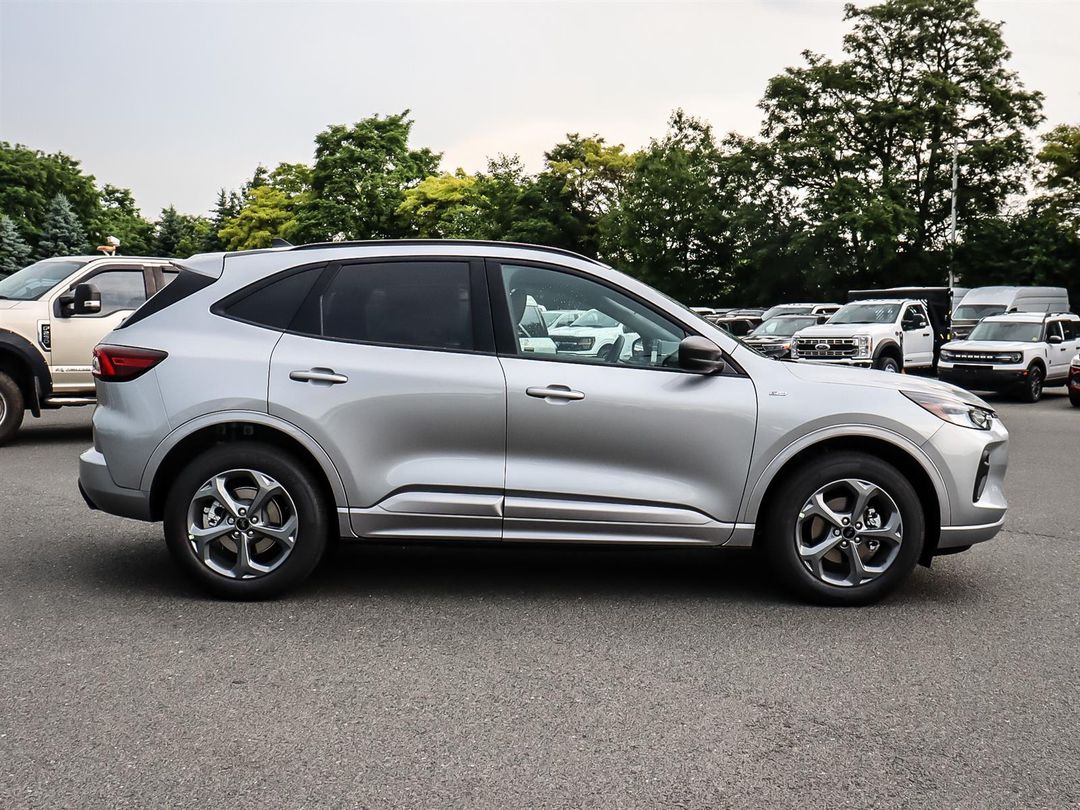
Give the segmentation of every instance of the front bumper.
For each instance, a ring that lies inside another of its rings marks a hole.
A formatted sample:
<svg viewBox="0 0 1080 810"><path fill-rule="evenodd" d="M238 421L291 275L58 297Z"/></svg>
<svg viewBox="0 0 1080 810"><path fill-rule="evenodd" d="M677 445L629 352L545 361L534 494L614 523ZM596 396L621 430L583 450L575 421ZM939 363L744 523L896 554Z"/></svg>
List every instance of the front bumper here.
<svg viewBox="0 0 1080 810"><path fill-rule="evenodd" d="M89 507L116 515L146 521L152 521L149 492L117 486L113 480L103 455L92 447L82 454L79 461L79 490Z"/></svg>
<svg viewBox="0 0 1080 810"><path fill-rule="evenodd" d="M1028 371L1026 367L1018 366L1000 366L951 363L940 361L938 367L938 375L941 380L967 389L988 390L999 390L1011 388L1020 385L1027 379Z"/></svg>

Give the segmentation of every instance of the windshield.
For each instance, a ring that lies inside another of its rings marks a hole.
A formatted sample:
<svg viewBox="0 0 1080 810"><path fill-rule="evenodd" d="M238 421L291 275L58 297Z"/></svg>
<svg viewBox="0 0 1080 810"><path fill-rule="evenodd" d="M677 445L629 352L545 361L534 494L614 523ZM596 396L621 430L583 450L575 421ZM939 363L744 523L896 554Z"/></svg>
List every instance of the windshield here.
<svg viewBox="0 0 1080 810"><path fill-rule="evenodd" d="M780 315L791 314L801 315L802 314L809 314L812 310L812 306L788 305L777 305L765 311L762 316L765 321Z"/></svg>
<svg viewBox="0 0 1080 810"><path fill-rule="evenodd" d="M962 320L979 320L994 315L1003 314L1006 309L1004 305L988 304L981 305L973 304L962 304L954 310L952 318Z"/></svg>
<svg viewBox="0 0 1080 810"><path fill-rule="evenodd" d="M767 320L761 324L751 332L750 337L774 336L787 337L794 335L799 330L818 324L817 317L780 317Z"/></svg>
<svg viewBox="0 0 1080 810"><path fill-rule="evenodd" d="M892 323L896 318L901 305L895 303L852 303L844 306L829 319L828 324L851 324Z"/></svg>
<svg viewBox="0 0 1080 810"><path fill-rule="evenodd" d="M65 261L43 260L28 266L0 280L0 299L27 301L36 300L52 289L61 281L86 264L86 261Z"/></svg>
<svg viewBox="0 0 1080 810"><path fill-rule="evenodd" d="M990 321L981 321L972 331L968 339L979 341L1039 342L1042 336L1042 324L1026 322Z"/></svg>
<svg viewBox="0 0 1080 810"><path fill-rule="evenodd" d="M572 322L571 326L576 327L601 328L611 328L620 326L619 322L612 318L597 310L590 310Z"/></svg>

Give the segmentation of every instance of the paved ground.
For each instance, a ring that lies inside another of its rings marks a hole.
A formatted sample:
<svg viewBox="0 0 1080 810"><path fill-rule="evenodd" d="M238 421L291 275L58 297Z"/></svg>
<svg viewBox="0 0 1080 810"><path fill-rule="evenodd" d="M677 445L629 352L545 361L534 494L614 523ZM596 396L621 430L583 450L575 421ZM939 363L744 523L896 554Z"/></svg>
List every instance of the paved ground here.
<svg viewBox="0 0 1080 810"><path fill-rule="evenodd" d="M193 595L166 556L158 528L87 512L75 492L75 458L89 442L88 412L78 410L31 421L18 444L0 450L0 798L1 807L703 807L1062 807L1080 804L1080 531L1078 520L1080 413L1054 392L1040 405L999 404L1013 437L1010 529L990 544L917 571L908 589L885 604L861 610L813 609L778 596L747 554L493 548L348 548L293 599L265 604L224 604Z"/></svg>

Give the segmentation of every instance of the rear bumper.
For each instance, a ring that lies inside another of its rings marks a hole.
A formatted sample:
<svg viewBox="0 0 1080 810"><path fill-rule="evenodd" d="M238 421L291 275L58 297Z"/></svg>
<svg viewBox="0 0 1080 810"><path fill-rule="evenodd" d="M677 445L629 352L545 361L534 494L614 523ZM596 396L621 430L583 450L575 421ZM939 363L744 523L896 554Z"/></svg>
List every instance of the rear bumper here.
<svg viewBox="0 0 1080 810"><path fill-rule="evenodd" d="M79 461L79 491L90 508L116 515L151 522L150 498L148 492L120 487L114 483L103 455L92 447L82 454Z"/></svg>

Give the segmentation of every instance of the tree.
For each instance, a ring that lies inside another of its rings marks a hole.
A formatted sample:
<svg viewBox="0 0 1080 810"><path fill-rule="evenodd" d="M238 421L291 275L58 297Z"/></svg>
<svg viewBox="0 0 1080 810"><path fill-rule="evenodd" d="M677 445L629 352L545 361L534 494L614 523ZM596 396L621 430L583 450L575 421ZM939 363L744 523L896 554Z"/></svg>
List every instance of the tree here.
<svg viewBox="0 0 1080 810"><path fill-rule="evenodd" d="M733 247L730 237L731 216L737 201L728 166L709 125L678 110L670 118L668 135L654 140L638 155L632 176L627 180L620 205L601 223L605 258L668 294L685 301L714 300L731 292Z"/></svg>
<svg viewBox="0 0 1080 810"><path fill-rule="evenodd" d="M83 174L78 161L62 153L48 154L22 146L0 141L0 210L14 221L21 233L33 243L37 242L48 219L52 203L58 193L64 196L73 212L80 222L86 224L94 222L100 211L99 195L92 176Z"/></svg>
<svg viewBox="0 0 1080 810"><path fill-rule="evenodd" d="M780 181L801 196L801 214L807 224L808 266L822 279L841 271L841 284L884 284L894 280L913 283L941 280L945 258L952 150L967 140L986 140L961 151L961 204L968 220L1000 213L1008 197L1022 190L1030 152L1024 133L1040 120L1041 95L1024 89L1016 75L1006 67L1010 54L1001 36L1001 26L980 16L974 0L890 0L870 7L845 6L845 17L854 27L844 38L844 60L837 62L806 51L804 67L791 68L770 81L761 105L765 113L763 133L775 150Z"/></svg>
<svg viewBox="0 0 1080 810"><path fill-rule="evenodd" d="M475 176L465 174L463 170L459 169L453 174L430 175L413 188L407 190L398 209L399 216L407 222L409 228L416 236L428 238L483 238L485 231L484 215L485 203L482 186Z"/></svg>
<svg viewBox="0 0 1080 810"><path fill-rule="evenodd" d="M155 230L153 241L153 251L156 256L185 258L199 252L209 235L211 224L207 218L177 212L173 205L163 209Z"/></svg>
<svg viewBox="0 0 1080 810"><path fill-rule="evenodd" d="M58 192L51 200L38 243L36 254L39 259L57 256L84 254L87 248L85 234L82 224L66 197Z"/></svg>
<svg viewBox="0 0 1080 810"><path fill-rule="evenodd" d="M32 251L29 245L22 237L12 219L0 213L0 278L5 277L21 269L30 262Z"/></svg>
<svg viewBox="0 0 1080 810"><path fill-rule="evenodd" d="M1042 203L1061 219L1071 224L1073 230L1080 230L1080 125L1059 125L1043 136L1044 145L1037 156L1039 167L1037 174L1039 185L1043 191Z"/></svg>
<svg viewBox="0 0 1080 810"><path fill-rule="evenodd" d="M397 213L407 191L437 170L441 156L425 148L414 150L407 146L412 125L407 111L386 117L373 116L350 126L332 125L316 137L315 163L311 180L311 200L300 213L298 233L305 241L318 241L336 238L363 239L401 236L406 229Z"/></svg>
<svg viewBox="0 0 1080 810"><path fill-rule="evenodd" d="M296 228L295 209L292 199L285 192L269 185L263 185L252 190L245 205L236 216L226 222L218 234L224 250L244 250L270 247L273 238L278 237L289 240Z"/></svg>
<svg viewBox="0 0 1080 810"><path fill-rule="evenodd" d="M214 208L206 238L200 249L204 252L215 252L225 250L225 245L220 236L220 232L230 220L238 215L243 205L243 201L239 193L235 191L229 192L221 188Z"/></svg>
<svg viewBox="0 0 1080 810"><path fill-rule="evenodd" d="M95 244L103 244L107 236L114 236L120 240L119 252L128 255L143 256L151 254L155 226L141 215L130 190L116 187L106 184L101 191L101 212L94 226Z"/></svg>

